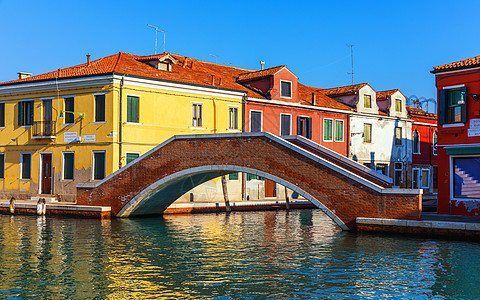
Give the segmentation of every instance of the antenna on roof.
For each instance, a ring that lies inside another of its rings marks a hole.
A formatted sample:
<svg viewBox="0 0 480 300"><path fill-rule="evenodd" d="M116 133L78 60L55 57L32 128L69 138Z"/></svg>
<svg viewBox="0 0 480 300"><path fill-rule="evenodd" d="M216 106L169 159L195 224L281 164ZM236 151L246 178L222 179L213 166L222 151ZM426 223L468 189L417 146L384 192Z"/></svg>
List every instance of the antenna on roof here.
<svg viewBox="0 0 480 300"><path fill-rule="evenodd" d="M166 32L164 30L160 30L158 27L153 25L147 24L147 26L152 27L155 31L155 54L157 54L157 33L160 32L158 31L163 32L164 36L163 47L163 52L165 52L165 36Z"/></svg>
<svg viewBox="0 0 480 300"><path fill-rule="evenodd" d="M217 63L217 58L219 58L215 55L211 54L208 55L215 57L216 61L214 62Z"/></svg>
<svg viewBox="0 0 480 300"><path fill-rule="evenodd" d="M352 86L354 83L354 76L353 59L353 46L355 45L347 44L345 45L351 48L351 73L349 72L347 72L347 74L351 74L352 80Z"/></svg>

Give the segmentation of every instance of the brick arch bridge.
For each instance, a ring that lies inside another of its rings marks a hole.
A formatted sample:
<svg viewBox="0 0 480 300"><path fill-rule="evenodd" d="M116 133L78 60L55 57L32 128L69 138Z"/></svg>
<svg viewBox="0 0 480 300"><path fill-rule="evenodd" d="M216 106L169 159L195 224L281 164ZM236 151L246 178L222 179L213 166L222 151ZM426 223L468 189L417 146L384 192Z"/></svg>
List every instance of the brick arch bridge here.
<svg viewBox="0 0 480 300"><path fill-rule="evenodd" d="M113 216L121 217L160 214L179 197L195 186L219 176L235 172L244 172L258 175L277 182L298 193L321 209L344 230L356 229L356 217L420 219L421 209L421 190L395 189L389 188L388 177L377 174L369 169L308 140L292 136L287 140L268 133L239 133L229 134L174 136L131 163L97 183L77 185L77 204L84 205L111 206Z"/></svg>

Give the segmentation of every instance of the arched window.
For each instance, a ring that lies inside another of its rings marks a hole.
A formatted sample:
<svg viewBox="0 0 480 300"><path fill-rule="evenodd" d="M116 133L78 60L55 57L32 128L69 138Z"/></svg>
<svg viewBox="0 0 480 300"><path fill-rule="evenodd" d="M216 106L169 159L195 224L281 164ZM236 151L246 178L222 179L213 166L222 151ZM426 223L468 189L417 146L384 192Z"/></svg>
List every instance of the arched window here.
<svg viewBox="0 0 480 300"><path fill-rule="evenodd" d="M413 153L416 154L420 154L420 143L419 134L417 129L416 128L413 134Z"/></svg>
<svg viewBox="0 0 480 300"><path fill-rule="evenodd" d="M433 154L436 155L437 155L437 131L436 129L433 135L433 142L432 140L433 147L432 145L433 149Z"/></svg>

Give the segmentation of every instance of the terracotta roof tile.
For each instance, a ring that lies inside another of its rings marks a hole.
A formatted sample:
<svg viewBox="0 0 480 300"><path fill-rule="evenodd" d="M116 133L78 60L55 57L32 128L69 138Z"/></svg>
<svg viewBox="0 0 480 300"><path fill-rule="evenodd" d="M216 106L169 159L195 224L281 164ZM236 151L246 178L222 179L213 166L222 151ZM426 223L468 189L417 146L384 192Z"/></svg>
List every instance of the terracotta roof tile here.
<svg viewBox="0 0 480 300"><path fill-rule="evenodd" d="M480 56L477 56L463 60L455 62L437 66L433 67L433 71L430 72L434 73L450 70L459 69L469 68L473 67L480 66Z"/></svg>
<svg viewBox="0 0 480 300"><path fill-rule="evenodd" d="M283 68L287 66L283 65L282 66L278 66L270 68L264 70L248 72L249 73L244 73L239 75L238 80L240 82L250 81L255 79L259 79L273 75Z"/></svg>
<svg viewBox="0 0 480 300"><path fill-rule="evenodd" d="M417 117L429 119L437 119L437 115L432 113L429 113L421 109L420 108L407 106L408 115L411 117Z"/></svg>
<svg viewBox="0 0 480 300"><path fill-rule="evenodd" d="M351 85L339 87L324 89L322 89L322 91L325 95L333 97L340 96L355 94L359 90L365 86L369 84L367 83L360 83L362 84Z"/></svg>
<svg viewBox="0 0 480 300"><path fill-rule="evenodd" d="M323 94L322 89L318 88L310 87L299 83L298 86L301 104L305 104L310 105L312 104L312 93L315 93L316 97L316 106L321 107L337 109L351 111L355 110L353 108Z"/></svg>
<svg viewBox="0 0 480 300"><path fill-rule="evenodd" d="M396 92L400 90L398 89L391 89L393 90L389 90L376 92L376 98L377 100L381 99L385 99L391 96Z"/></svg>

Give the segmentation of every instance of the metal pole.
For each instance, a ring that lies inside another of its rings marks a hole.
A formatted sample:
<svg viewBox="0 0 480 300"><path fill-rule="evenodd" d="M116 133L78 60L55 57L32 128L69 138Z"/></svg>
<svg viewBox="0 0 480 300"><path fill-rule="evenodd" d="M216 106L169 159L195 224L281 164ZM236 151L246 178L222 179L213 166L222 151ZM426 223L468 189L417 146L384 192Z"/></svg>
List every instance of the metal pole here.
<svg viewBox="0 0 480 300"><path fill-rule="evenodd" d="M352 86L354 83L354 76L353 61L353 45L347 44L347 46L351 48L351 74L350 72L352 79Z"/></svg>

